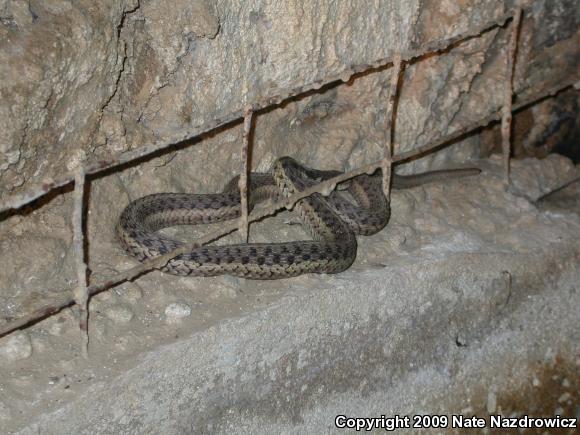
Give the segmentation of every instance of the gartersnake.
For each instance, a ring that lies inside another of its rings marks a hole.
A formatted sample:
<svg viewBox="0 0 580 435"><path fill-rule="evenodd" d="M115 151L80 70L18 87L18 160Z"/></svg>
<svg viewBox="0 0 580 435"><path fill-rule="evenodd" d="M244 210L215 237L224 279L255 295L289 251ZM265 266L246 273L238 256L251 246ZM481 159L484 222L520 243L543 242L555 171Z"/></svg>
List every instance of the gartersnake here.
<svg viewBox="0 0 580 435"><path fill-rule="evenodd" d="M383 194L380 174L357 176L344 185L345 190L336 190L326 197L317 193L299 201L295 207L313 240L278 243L255 243L218 246L203 246L187 254L181 255L168 262L162 271L176 275L211 276L226 274L254 279L278 279L309 273L336 273L347 269L355 260L357 247L356 234L371 235L381 230L389 220L390 206ZM179 247L182 243L157 233L162 228L178 225L190 225L218 222L240 217L240 198L236 177L219 194L192 194L164 193L148 195L131 202L122 213L117 228L119 238L127 251L141 261L167 253ZM307 168L289 157L282 157L275 162L272 170L269 174L251 173L249 205L253 206L269 197L276 200L338 175L339 171L324 171ZM410 176L393 175L393 188L410 187L441 179L478 174L480 169L471 168L428 172Z"/></svg>

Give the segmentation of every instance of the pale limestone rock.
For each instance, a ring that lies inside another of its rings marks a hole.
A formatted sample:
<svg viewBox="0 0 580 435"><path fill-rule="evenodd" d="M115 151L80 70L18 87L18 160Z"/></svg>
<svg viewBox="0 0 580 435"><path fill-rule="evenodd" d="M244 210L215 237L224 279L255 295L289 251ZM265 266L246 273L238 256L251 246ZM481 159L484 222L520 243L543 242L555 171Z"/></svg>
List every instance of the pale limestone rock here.
<svg viewBox="0 0 580 435"><path fill-rule="evenodd" d="M177 323L181 321L185 318L191 316L191 308L188 304L182 303L170 303L165 309L165 315L167 323Z"/></svg>
<svg viewBox="0 0 580 435"><path fill-rule="evenodd" d="M14 362L26 359L31 356L33 351L32 344L29 334L25 332L16 332L6 337L0 339L0 359L9 362Z"/></svg>

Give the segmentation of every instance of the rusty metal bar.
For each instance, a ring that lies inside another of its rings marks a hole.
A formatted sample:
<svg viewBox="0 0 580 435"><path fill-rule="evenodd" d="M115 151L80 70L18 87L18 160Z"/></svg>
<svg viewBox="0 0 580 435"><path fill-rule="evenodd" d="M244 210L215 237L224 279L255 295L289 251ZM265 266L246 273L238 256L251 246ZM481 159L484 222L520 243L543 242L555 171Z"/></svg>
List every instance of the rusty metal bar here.
<svg viewBox="0 0 580 435"><path fill-rule="evenodd" d="M239 220L239 225L238 229L243 239L247 244L249 235L248 208L248 178L250 169L249 166L250 154L249 150L250 144L251 129L253 117L253 111L250 105L244 110L243 141L241 150L242 168L238 184L240 195L240 200L241 212Z"/></svg>
<svg viewBox="0 0 580 435"><path fill-rule="evenodd" d="M87 175L97 174L102 172L148 156L209 132L224 125L238 120L244 116L244 108L230 113L224 116L186 130L163 141L157 143L146 145L111 158L91 162L84 165L84 170ZM265 98L251 105L255 112L270 106L280 104L289 99L308 92L319 89L323 86L353 75L354 74L369 71L393 63L393 58L383 58L367 64L354 65L337 74L315 82L289 89L280 89L277 94ZM480 35L485 32L503 25L514 15L510 12L484 24L477 29L442 40L429 43L420 49L409 50L399 53L403 62L438 52L462 41ZM25 192L9 196L3 199L0 205L0 213L19 208L41 197L55 189L69 184L74 181L74 172L70 172L57 179L49 179L34 185Z"/></svg>
<svg viewBox="0 0 580 435"><path fill-rule="evenodd" d="M85 189L85 174L83 169L80 165L75 171L74 207L72 216L73 232L73 244L75 259L77 278L77 285L73 291L73 296L75 304L79 307L80 313L79 325L81 333L82 343L82 353L88 359L88 344L89 340L88 331L88 311L89 293L87 287L87 266L85 261L84 244L84 227L83 222L85 197L84 193Z"/></svg>
<svg viewBox="0 0 580 435"><path fill-rule="evenodd" d="M522 14L522 8L518 7L515 12L513 21L511 25L511 29L510 40L506 55L506 72L504 98L504 105L502 111L501 129L502 141L502 149L504 160L504 166L505 170L504 177L504 182L507 186L510 182L510 168L511 146L512 114L513 92L513 83L515 59L517 51L518 36Z"/></svg>
<svg viewBox="0 0 580 435"><path fill-rule="evenodd" d="M390 197L390 190L392 167L392 163L394 131L393 129L395 113L396 113L396 102L398 98L398 85L403 63L400 54L396 53L394 57L393 64L393 69L390 82L388 99L386 109L386 142L385 140L383 159L381 164L382 172L382 188L385 196L389 201Z"/></svg>

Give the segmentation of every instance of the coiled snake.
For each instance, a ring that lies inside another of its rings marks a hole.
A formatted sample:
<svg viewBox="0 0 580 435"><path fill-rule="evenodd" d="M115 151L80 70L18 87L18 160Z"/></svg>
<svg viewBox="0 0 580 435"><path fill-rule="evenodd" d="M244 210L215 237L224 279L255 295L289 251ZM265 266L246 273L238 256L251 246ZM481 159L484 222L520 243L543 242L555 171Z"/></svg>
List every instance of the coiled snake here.
<svg viewBox="0 0 580 435"><path fill-rule="evenodd" d="M357 247L356 235L371 235L381 230L389 222L390 206L383 194L380 174L358 176L346 184L345 191L336 190L327 197L315 193L294 205L313 240L280 243L255 243L220 246L203 246L193 251L170 260L162 270L175 275L210 276L225 274L254 279L278 279L309 273L336 273L347 269L355 260ZM167 253L181 246L180 242L159 234L158 229L177 225L191 225L217 222L237 218L240 214L240 197L236 177L229 182L221 194L190 194L168 193L152 194L133 201L122 212L117 228L118 235L126 251L141 261ZM323 171L304 167L290 157L282 157L275 162L271 174L252 173L250 179L250 207L268 198L276 200L338 175L339 171ZM406 188L437 180L479 174L479 169L471 168L428 172L410 176L393 175L393 188Z"/></svg>

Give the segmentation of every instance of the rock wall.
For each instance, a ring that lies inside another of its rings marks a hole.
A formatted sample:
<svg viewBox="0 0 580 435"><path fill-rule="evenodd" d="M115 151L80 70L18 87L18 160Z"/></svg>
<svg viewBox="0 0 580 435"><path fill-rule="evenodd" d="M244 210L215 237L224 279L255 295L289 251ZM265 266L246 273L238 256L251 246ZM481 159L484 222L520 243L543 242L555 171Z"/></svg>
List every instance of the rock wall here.
<svg viewBox="0 0 580 435"><path fill-rule="evenodd" d="M105 0L101 2L56 0L52 2L1 0L0 11L0 196L26 187L29 183L56 176L85 160L133 149L218 117L281 88L292 88L342 72L349 66L387 57L397 50L419 48L432 41L447 38L501 16L513 6L511 1L477 0L465 5L451 1L378 1L363 5L355 1L263 1ZM353 165L379 152L375 143L382 139L386 88L391 70L385 68L323 93L301 99L260 117L253 166L262 168L281 152L292 153L312 164ZM501 101L505 31L496 29L441 54L412 63L406 70L397 125L397 141L404 150L495 110ZM527 3L517 66L517 92L534 92L577 76L580 11L575 0L539 0ZM239 136L237 128L231 128L203 153L212 161L212 171L234 170ZM330 135L329 150L316 146L320 128ZM196 160L191 170L208 169L203 160ZM215 188L217 177L202 180L208 187ZM211 157L219 146L220 159Z"/></svg>
<svg viewBox="0 0 580 435"><path fill-rule="evenodd" d="M345 1L140 0L66 1L0 0L0 199L23 190L46 177L56 177L81 163L167 139L231 112L254 100L345 72L354 64L363 64L461 34L500 17L513 8L513 1L476 0L469 2L384 1L368 2ZM327 284L326 277L310 276L259 285L223 276L205 280L188 280L155 273L96 296L91 303L92 363L79 362L77 321L69 310L3 342L2 391L8 392L0 402L0 422L14 427L27 424L19 410L36 406L36 416L52 410L74 390L80 395L97 380L113 378L132 365L137 355L192 329L204 330L255 306L276 300L297 284L304 294ZM280 155L292 155L307 164L322 168L351 168L381 156L391 67L384 67L337 82L260 112L256 119L252 168L263 171ZM419 58L405 66L396 123L396 152L407 150L492 113L502 104L506 29L496 27L448 49ZM90 271L100 278L136 264L119 247L113 231L120 212L132 198L159 191L215 192L240 168L241 122L234 122L192 142L92 179L89 184L88 253ZM24 314L76 283L72 265L70 216L72 208L70 190L63 190L0 220L0 322ZM502 196L499 162L493 162L492 174L468 200L459 198L452 208L445 201L457 193L448 186L439 187L442 199L432 199L420 188L413 200L393 202L395 228L369 248L369 258L384 256L385 264L392 261L391 253L411 249L419 257L430 249L448 249L449 235L464 249L478 248L480 241L464 236L465 207L473 217L466 222L487 233L486 244L507 243L516 251L525 245L504 226L512 218L527 232L531 217L519 218L513 209L532 209L526 201ZM516 65L516 100L579 79L580 6L575 0L527 1ZM480 141L488 151L495 145L489 138L473 136L453 147L400 169L407 171L452 164L479 155ZM574 174L572 164L555 159L542 170L526 174L524 183L545 192ZM252 227L252 240L277 242L301 236L278 219L281 230L273 230L269 222ZM503 198L493 213L507 208L509 217L486 218L479 212L489 197ZM385 266L362 256L356 272L332 279L356 284L358 272ZM187 318L175 332L169 319L184 312ZM539 113L544 127L550 130L549 111ZM529 143L536 143L542 131L531 131ZM441 224L433 224L433 208L439 209ZM574 113L575 95L568 111ZM112 364L110 354L120 355Z"/></svg>

